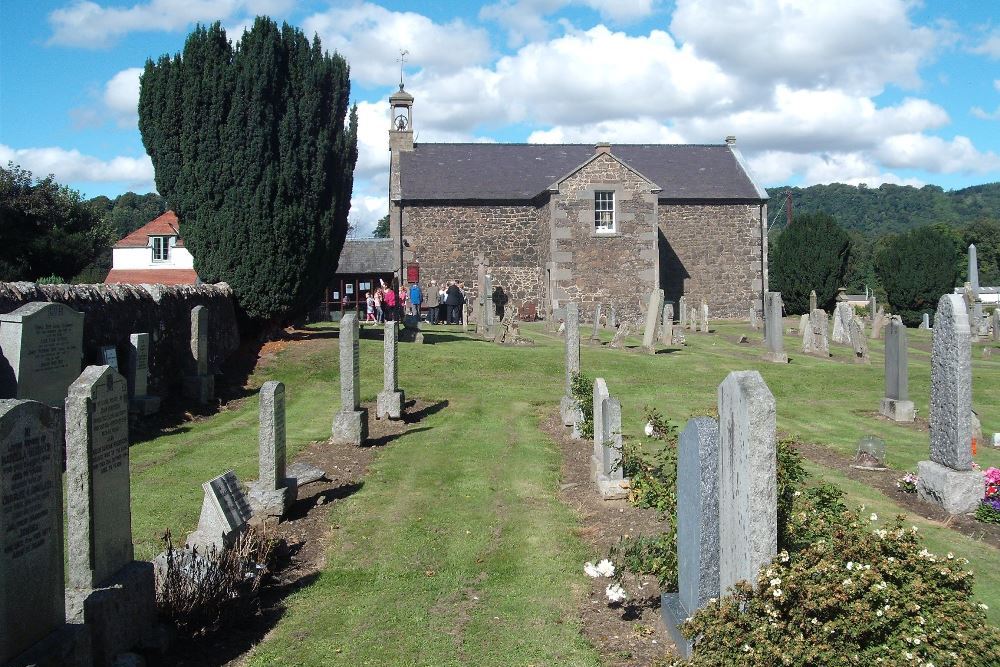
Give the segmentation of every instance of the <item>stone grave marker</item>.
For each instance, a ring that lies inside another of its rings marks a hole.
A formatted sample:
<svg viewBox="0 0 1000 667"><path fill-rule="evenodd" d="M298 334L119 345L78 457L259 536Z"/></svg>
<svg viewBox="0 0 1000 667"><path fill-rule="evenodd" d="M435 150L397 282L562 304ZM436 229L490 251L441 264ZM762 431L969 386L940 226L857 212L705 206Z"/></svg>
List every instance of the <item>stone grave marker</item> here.
<svg viewBox="0 0 1000 667"><path fill-rule="evenodd" d="M841 301L836 304L834 315L833 333L832 338L833 342L841 344L851 344L850 335L850 322L856 319L854 313L853 307L845 301Z"/></svg>
<svg viewBox="0 0 1000 667"><path fill-rule="evenodd" d="M495 336L495 305L492 298L492 276L486 272L484 279L484 329L483 333L484 337L491 339ZM553 319L557 315L554 310Z"/></svg>
<svg viewBox="0 0 1000 667"><path fill-rule="evenodd" d="M202 485L204 496L202 509L197 530L188 535L186 542L188 546L198 548L203 554L212 550L221 551L231 546L246 527L247 523L252 517L252 508L241 484L234 471L230 470Z"/></svg>
<svg viewBox="0 0 1000 667"><path fill-rule="evenodd" d="M214 375L210 374L208 362L208 339L209 313L207 307L199 305L191 309L191 334L190 341L192 373L184 378L184 395L202 406L214 400Z"/></svg>
<svg viewBox="0 0 1000 667"><path fill-rule="evenodd" d="M423 344L424 338L422 331L420 329L420 320L418 316L409 314L403 316L403 328L399 331L398 340L402 342L409 342L417 344Z"/></svg>
<svg viewBox="0 0 1000 667"><path fill-rule="evenodd" d="M934 320L931 366L930 460L918 462L918 494L924 499L939 504L952 515L973 512L985 494L984 478L981 472L972 469L972 401L971 334L967 311L961 295L945 293L939 301Z"/></svg>
<svg viewBox="0 0 1000 667"><path fill-rule="evenodd" d="M681 328L686 327L688 322L688 310L686 296L681 296L678 301L678 322Z"/></svg>
<svg viewBox="0 0 1000 667"><path fill-rule="evenodd" d="M765 339L767 350L764 356L765 360L777 363L788 363L788 358L783 348L782 302L780 292L767 292L765 296Z"/></svg>
<svg viewBox="0 0 1000 667"><path fill-rule="evenodd" d="M811 312L809 318L809 323L810 333L812 340L811 347L812 349L811 354L824 358L830 357L828 336L829 328L829 321L826 312L821 309L816 309Z"/></svg>
<svg viewBox="0 0 1000 667"><path fill-rule="evenodd" d="M38 401L61 410L69 386L80 373L82 357L84 315L61 303L32 302L0 317L0 396Z"/></svg>
<svg viewBox="0 0 1000 667"><path fill-rule="evenodd" d="M608 323L608 327L616 330L618 326L618 322L617 313L615 306L611 304L609 315Z"/></svg>
<svg viewBox="0 0 1000 667"><path fill-rule="evenodd" d="M572 393L572 377L580 372L579 308L577 303L569 302L566 307L565 365L564 392L560 405L560 413L564 426L573 426L580 418L579 407Z"/></svg>
<svg viewBox="0 0 1000 667"><path fill-rule="evenodd" d="M709 308L707 303L703 300L702 301L700 310L701 312L701 326L700 331L703 333L710 333L709 322Z"/></svg>
<svg viewBox="0 0 1000 667"><path fill-rule="evenodd" d="M623 320L618 327L611 342L610 342L609 347L615 349L624 349L626 337L630 334L631 326L628 320Z"/></svg>
<svg viewBox="0 0 1000 667"><path fill-rule="evenodd" d="M849 332L849 337L854 353L854 361L857 363L870 363L868 347L868 342L864 332L863 323L857 318L853 318L848 322Z"/></svg>
<svg viewBox="0 0 1000 667"><path fill-rule="evenodd" d="M992 324L993 340L996 342L1000 342L1000 306L999 308L994 309L992 317Z"/></svg>
<svg viewBox="0 0 1000 667"><path fill-rule="evenodd" d="M806 354L814 354L813 343L813 339L809 315L803 313L800 318L799 329L802 339L802 352Z"/></svg>
<svg viewBox="0 0 1000 667"><path fill-rule="evenodd" d="M404 392L398 389L398 326L395 322L384 325L384 381L383 390L377 396L377 403L376 418L381 419L387 418L397 420L402 418L404 402Z"/></svg>
<svg viewBox="0 0 1000 667"><path fill-rule="evenodd" d="M602 303L597 303L595 306L592 332L588 342L591 344L600 344L599 335L602 306Z"/></svg>
<svg viewBox="0 0 1000 667"><path fill-rule="evenodd" d="M928 313L923 313L921 322L917 329L930 329L930 321Z"/></svg>
<svg viewBox="0 0 1000 667"><path fill-rule="evenodd" d="M881 414L897 422L913 422L915 415L914 403L908 399L908 357L906 328L899 319L893 319L886 328L884 369L885 379L885 395L881 402L880 409Z"/></svg>
<svg viewBox="0 0 1000 667"><path fill-rule="evenodd" d="M592 397L592 413L594 426L593 430L592 453L590 461L591 479L596 481L603 467L602 458L603 444L605 437L603 430L603 411L604 399L608 398L610 394L604 378L599 377L594 379Z"/></svg>
<svg viewBox="0 0 1000 667"><path fill-rule="evenodd" d="M628 491L628 480L624 478L623 470L621 466L621 449L622 445L621 424L621 405L617 398L607 397L602 400L601 421L600 430L603 436L600 454L600 467L597 472L595 481L599 493L604 500L621 499L627 497ZM598 430L595 422L595 432Z"/></svg>
<svg viewBox="0 0 1000 667"><path fill-rule="evenodd" d="M756 307L752 303L750 307L750 312L749 321L751 328L756 331L759 327L758 315Z"/></svg>
<svg viewBox="0 0 1000 667"><path fill-rule="evenodd" d="M719 585L721 594L726 594L735 583L742 580L755 584L761 568L773 558L777 550L776 461L776 407L773 395L757 371L734 371L729 374L718 389L718 411L720 416L719 479Z"/></svg>
<svg viewBox="0 0 1000 667"><path fill-rule="evenodd" d="M869 318L873 323L877 312L877 303L876 298L873 292L869 294L869 302L868 306L869 314Z"/></svg>
<svg viewBox="0 0 1000 667"><path fill-rule="evenodd" d="M872 319L872 328L871 339L880 339L882 330L885 325L887 319L883 308L879 307Z"/></svg>
<svg viewBox="0 0 1000 667"><path fill-rule="evenodd" d="M815 290L811 290L809 296L809 305L810 313L817 309L817 296Z"/></svg>
<svg viewBox="0 0 1000 667"><path fill-rule="evenodd" d="M155 595L152 563L135 561L131 528L127 382L110 365L88 366L70 387L65 406L67 460L66 475L66 493L69 565L66 615L70 622L84 624L90 628L95 665L111 664L116 656L138 646L153 626L155 615Z"/></svg>
<svg viewBox="0 0 1000 667"><path fill-rule="evenodd" d="M663 297L663 289L653 289L650 295L647 308L645 326L643 336L643 349L649 353L655 353L655 344L657 336L657 324L662 315Z"/></svg>
<svg viewBox="0 0 1000 667"><path fill-rule="evenodd" d="M670 302L663 306L662 321L660 332L660 343L664 345L674 345L673 332L674 327L673 322L673 306Z"/></svg>
<svg viewBox="0 0 1000 667"><path fill-rule="evenodd" d="M720 546L719 523L719 425L713 418L699 417L689 420L679 437L677 460L677 525L678 593L661 593L661 607L663 620L682 658L690 658L693 644L680 633L680 626L710 599L719 597L719 550Z"/></svg>
<svg viewBox="0 0 1000 667"><path fill-rule="evenodd" d="M360 446L368 436L367 409L360 407L360 369L359 326L356 313L346 313L341 321L339 332L339 367L340 373L341 407L334 417L332 429L332 439L334 444L351 445Z"/></svg>
<svg viewBox="0 0 1000 667"><path fill-rule="evenodd" d="M280 517L284 515L297 497L297 480L287 478L286 469L286 436L285 385L279 381L266 381L260 389L258 452L259 450L259 479L249 485L248 501L254 514L266 516Z"/></svg>
<svg viewBox="0 0 1000 667"><path fill-rule="evenodd" d="M130 411L144 416L158 413L160 406L160 397L148 395L149 355L149 333L135 333L130 335L128 353L128 372L126 378L128 385L130 401Z"/></svg>
<svg viewBox="0 0 1000 667"><path fill-rule="evenodd" d="M115 371L119 371L119 369L116 346L110 345L108 346L101 346L101 355L103 364L112 367Z"/></svg>

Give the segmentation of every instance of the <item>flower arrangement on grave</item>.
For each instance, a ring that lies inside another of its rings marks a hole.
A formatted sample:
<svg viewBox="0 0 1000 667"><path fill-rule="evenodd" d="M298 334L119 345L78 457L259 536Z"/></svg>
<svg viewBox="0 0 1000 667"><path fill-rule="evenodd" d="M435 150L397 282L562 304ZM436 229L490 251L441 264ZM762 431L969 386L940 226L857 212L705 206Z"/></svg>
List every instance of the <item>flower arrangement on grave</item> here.
<svg viewBox="0 0 1000 667"><path fill-rule="evenodd" d="M919 480L919 477L912 473L908 472L902 477L896 480L896 486L901 492L913 494L917 492L917 484Z"/></svg>
<svg viewBox="0 0 1000 667"><path fill-rule="evenodd" d="M984 471L985 485L985 496L976 511L976 518L980 521L988 523L1000 524L1000 469L995 467L991 467Z"/></svg>

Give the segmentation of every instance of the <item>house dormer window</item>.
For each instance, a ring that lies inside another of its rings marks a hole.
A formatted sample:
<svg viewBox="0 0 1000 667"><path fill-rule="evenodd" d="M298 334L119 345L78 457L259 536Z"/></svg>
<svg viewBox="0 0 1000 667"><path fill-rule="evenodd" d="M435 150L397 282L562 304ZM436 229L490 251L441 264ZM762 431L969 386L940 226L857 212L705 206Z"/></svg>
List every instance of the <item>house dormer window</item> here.
<svg viewBox="0 0 1000 667"><path fill-rule="evenodd" d="M151 236L152 244L152 261L157 262L163 262L169 260L170 240L171 237L167 236Z"/></svg>
<svg viewBox="0 0 1000 667"><path fill-rule="evenodd" d="M615 200L613 191L596 191L594 204L595 216L595 230L599 233L615 233Z"/></svg>

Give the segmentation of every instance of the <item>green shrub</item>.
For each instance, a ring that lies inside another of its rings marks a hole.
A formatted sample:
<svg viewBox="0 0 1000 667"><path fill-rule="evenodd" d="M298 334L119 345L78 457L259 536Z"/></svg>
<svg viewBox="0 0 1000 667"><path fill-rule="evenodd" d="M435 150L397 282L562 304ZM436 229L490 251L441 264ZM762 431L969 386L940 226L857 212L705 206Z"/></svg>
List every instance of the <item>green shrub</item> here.
<svg viewBox="0 0 1000 667"><path fill-rule="evenodd" d="M582 437L586 439L592 439L594 434L593 397L593 391L594 381L582 373L574 373L571 379L571 394L580 409L583 419L579 425L579 429Z"/></svg>
<svg viewBox="0 0 1000 667"><path fill-rule="evenodd" d="M676 532L671 525L668 529L656 536L648 537L620 538L619 542L611 548L608 557L616 566L615 581L623 586L627 574L644 575L651 575L657 578L661 590L674 591L678 588L677 571L677 559Z"/></svg>
<svg viewBox="0 0 1000 667"><path fill-rule="evenodd" d="M61 277L56 275L51 275L46 277L40 278L36 280L36 284L43 285L49 285L66 284L67 281Z"/></svg>

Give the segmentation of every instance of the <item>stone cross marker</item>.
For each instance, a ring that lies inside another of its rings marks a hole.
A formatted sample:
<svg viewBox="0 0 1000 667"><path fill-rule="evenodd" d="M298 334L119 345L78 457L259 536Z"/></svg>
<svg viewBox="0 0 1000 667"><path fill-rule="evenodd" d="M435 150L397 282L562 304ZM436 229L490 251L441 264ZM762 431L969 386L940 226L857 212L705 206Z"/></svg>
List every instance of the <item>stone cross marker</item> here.
<svg viewBox="0 0 1000 667"><path fill-rule="evenodd" d="M707 303L703 300L700 307L701 315L701 329L700 329L702 333L710 333L709 324L709 308Z"/></svg>
<svg viewBox="0 0 1000 667"><path fill-rule="evenodd" d="M885 397L881 400L880 413L897 422L914 422L915 411L913 402L908 399L908 359L906 327L897 319L893 319L888 324L885 335L885 359L884 363L885 383Z"/></svg>
<svg viewBox="0 0 1000 667"><path fill-rule="evenodd" d="M594 424L592 454L590 463L592 480L597 480L603 469L603 446L607 436L603 430L604 423L603 416L604 399L608 398L610 394L604 378L599 377L594 380L592 398L593 420Z"/></svg>
<svg viewBox="0 0 1000 667"><path fill-rule="evenodd" d="M209 373L208 356L208 336L209 316L208 309L204 306L199 305L191 309L191 333L190 342L192 374L184 378L184 395L202 405L211 402L214 398L214 375Z"/></svg>
<svg viewBox="0 0 1000 667"><path fill-rule="evenodd" d="M662 315L663 297L663 289L654 289L650 295L646 314L646 318L643 339L643 349L650 353L655 353L655 344L657 336L657 324Z"/></svg>
<svg viewBox="0 0 1000 667"><path fill-rule="evenodd" d="M69 386L79 374L81 368L84 315L60 303L32 302L0 317L0 352L6 363L0 358L0 396L39 401L47 405L61 409Z"/></svg>
<svg viewBox="0 0 1000 667"><path fill-rule="evenodd" d="M262 385L260 392L258 449L259 453L259 479L250 485L248 499L254 514L282 517L297 497L297 483L286 476L286 452L285 387L283 383L278 381L267 381Z"/></svg>
<svg viewBox="0 0 1000 667"><path fill-rule="evenodd" d="M919 461L918 466L918 493L923 498L941 505L951 514L972 512L984 495L984 479L981 473L972 469L972 405L971 334L967 311L961 295L945 293L939 301L934 320L931 366L930 461Z"/></svg>
<svg viewBox="0 0 1000 667"><path fill-rule="evenodd" d="M20 400L0 400L0 663L5 665L61 626L65 620L62 491L62 416L60 412L39 402Z"/></svg>
<svg viewBox="0 0 1000 667"><path fill-rule="evenodd" d="M381 419L386 418L397 420L402 418L404 401L404 393L398 388L398 327L396 323L386 323L384 330L384 380L383 391L377 395L377 403L376 418Z"/></svg>
<svg viewBox="0 0 1000 667"><path fill-rule="evenodd" d="M360 407L360 365L359 326L356 313L346 313L340 322L339 337L339 367L340 373L341 407L334 417L332 432L333 444L340 444L360 446L368 436L367 410Z"/></svg>
<svg viewBox="0 0 1000 667"><path fill-rule="evenodd" d="M606 500L619 499L627 497L627 484L621 464L621 449L622 445L621 424L621 406L619 401L612 397L606 397L602 400L600 429L603 435L603 440L600 452L600 466L595 477L595 481L601 497ZM598 426L595 420L595 432Z"/></svg>
<svg viewBox="0 0 1000 667"><path fill-rule="evenodd" d="M767 292L765 296L765 340L767 347L767 351L764 356L765 360L777 363L788 363L788 358L783 349L783 336L782 303L780 292Z"/></svg>
<svg viewBox="0 0 1000 667"><path fill-rule="evenodd" d="M717 421L708 417L698 417L688 421L679 438L677 460L677 520L678 592L661 594L661 607L664 621L682 657L689 659L693 645L678 631L681 625L710 599L719 597L719 475L720 471L719 450L719 427Z"/></svg>
<svg viewBox="0 0 1000 667"><path fill-rule="evenodd" d="M592 344L599 343L599 335L602 306L602 303L597 303L595 307L592 332L589 341Z"/></svg>
<svg viewBox="0 0 1000 667"><path fill-rule="evenodd" d="M243 530L252 516L252 508L241 484L234 471L230 470L203 484L204 498L197 531L188 535L187 544L198 548L204 553L214 549L220 551L229 547Z"/></svg>
<svg viewBox="0 0 1000 667"><path fill-rule="evenodd" d="M817 296L815 290L811 290L809 297L809 303L810 313L818 308L817 303Z"/></svg>
<svg viewBox="0 0 1000 667"><path fill-rule="evenodd" d="M561 400L560 411L564 426L573 426L580 417L579 408L572 394L572 377L580 372L579 308L577 302L570 302L566 304L565 335L565 361L564 394Z"/></svg>
<svg viewBox="0 0 1000 667"><path fill-rule="evenodd" d="M776 463L776 404L773 396L763 379L757 371L733 371L718 388L718 411L720 416L719 479L719 584L721 593L725 595L736 582L744 580L754 583L761 568L777 553Z"/></svg>
<svg viewBox="0 0 1000 667"><path fill-rule="evenodd" d="M149 357L149 333L135 333L130 335L128 353L128 374L126 378L129 390L130 410L143 416L153 414L159 411L160 403L160 397L148 395Z"/></svg>

